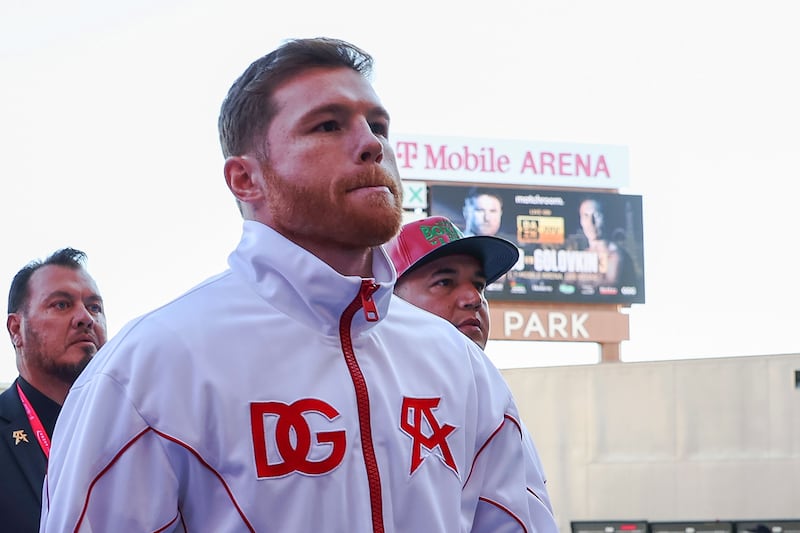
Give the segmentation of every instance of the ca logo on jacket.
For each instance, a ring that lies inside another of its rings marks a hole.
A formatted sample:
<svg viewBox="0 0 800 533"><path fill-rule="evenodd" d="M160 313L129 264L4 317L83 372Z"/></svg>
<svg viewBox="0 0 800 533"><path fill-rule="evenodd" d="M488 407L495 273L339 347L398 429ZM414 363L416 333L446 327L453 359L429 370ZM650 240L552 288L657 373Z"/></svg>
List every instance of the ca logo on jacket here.
<svg viewBox="0 0 800 533"><path fill-rule="evenodd" d="M437 447L439 451L438 458L458 476L458 469L446 439L457 427L448 424L440 425L433 412L438 406L441 398L416 398L404 397L401 412L400 427L412 440L412 450L410 470L409 474L413 474L420 466L427 455L423 456L423 447L429 452L434 452Z"/></svg>

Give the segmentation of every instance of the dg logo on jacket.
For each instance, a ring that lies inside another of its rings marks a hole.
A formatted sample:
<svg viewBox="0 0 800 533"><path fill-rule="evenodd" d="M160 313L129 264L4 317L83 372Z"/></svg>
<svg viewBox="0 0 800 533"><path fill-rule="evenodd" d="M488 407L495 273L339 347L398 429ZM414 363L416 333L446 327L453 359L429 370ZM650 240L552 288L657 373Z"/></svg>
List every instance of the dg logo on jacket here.
<svg viewBox="0 0 800 533"><path fill-rule="evenodd" d="M329 404L321 400L313 398L304 398L289 404L275 401L261 402L254 402L250 404L251 425L257 474L259 478L284 476L295 471L312 475L320 475L331 471L343 461L346 445L345 430L322 431L315 433L313 441L316 447L324 447L328 449L328 455L322 459L314 460L308 457L312 451L312 433L306 416L316 413L331 421L339 416L339 412ZM265 430L265 416L276 416L274 426L274 441L279 457L269 457L267 449L267 436Z"/></svg>

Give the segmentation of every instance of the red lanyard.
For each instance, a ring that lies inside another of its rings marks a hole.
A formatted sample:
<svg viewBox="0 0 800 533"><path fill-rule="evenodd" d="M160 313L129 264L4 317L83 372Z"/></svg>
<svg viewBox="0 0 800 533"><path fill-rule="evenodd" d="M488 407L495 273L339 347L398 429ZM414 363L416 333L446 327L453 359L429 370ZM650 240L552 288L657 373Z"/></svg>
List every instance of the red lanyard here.
<svg viewBox="0 0 800 533"><path fill-rule="evenodd" d="M49 458L50 444L50 440L38 416L22 390L19 384L17 384L17 389L23 406L32 428L35 434L39 444L46 457Z"/></svg>

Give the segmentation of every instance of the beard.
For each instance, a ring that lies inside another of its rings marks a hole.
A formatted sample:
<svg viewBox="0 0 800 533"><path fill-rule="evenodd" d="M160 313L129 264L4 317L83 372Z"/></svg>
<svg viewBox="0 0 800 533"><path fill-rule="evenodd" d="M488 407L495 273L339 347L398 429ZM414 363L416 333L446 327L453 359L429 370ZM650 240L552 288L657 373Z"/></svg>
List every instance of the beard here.
<svg viewBox="0 0 800 533"><path fill-rule="evenodd" d="M29 366L35 366L40 369L45 373L71 386L92 359L97 350L93 347L87 346L83 348L83 356L77 361L64 362L58 360L58 356L47 352L41 338L35 331L28 330L25 335L26 356Z"/></svg>
<svg viewBox="0 0 800 533"><path fill-rule="evenodd" d="M319 185L301 185L275 173L267 163L263 163L262 168L267 190L269 214L276 230L296 241L321 243L329 246L333 244L346 249L358 249L380 245L388 241L399 231L402 220L402 194L399 178L382 167L376 165L356 175L335 181L322 179L318 181ZM358 200L353 200L347 193L359 187L385 186L391 194L375 191Z"/></svg>
<svg viewBox="0 0 800 533"><path fill-rule="evenodd" d="M54 364L51 368L51 374L58 378L63 382L72 385L76 380L92 359L93 355L86 354L81 360L76 363L68 363Z"/></svg>

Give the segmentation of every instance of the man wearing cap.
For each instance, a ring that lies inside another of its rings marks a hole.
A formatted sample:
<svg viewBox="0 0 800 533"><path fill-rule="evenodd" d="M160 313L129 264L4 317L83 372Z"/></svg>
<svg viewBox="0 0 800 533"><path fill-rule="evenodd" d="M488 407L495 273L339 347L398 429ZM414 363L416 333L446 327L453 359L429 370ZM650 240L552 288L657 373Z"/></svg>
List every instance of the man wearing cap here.
<svg viewBox="0 0 800 533"><path fill-rule="evenodd" d="M395 267L398 277L394 292L405 300L447 320L483 349L486 345L490 327L488 304L484 296L484 288L507 272L518 260L519 252L516 246L507 240L487 235L466 236L445 217L435 216L408 223L402 228L400 233L386 245L386 249Z"/></svg>
<svg viewBox="0 0 800 533"><path fill-rule="evenodd" d="M519 259L519 249L506 239L485 235L465 236L448 218L433 216L405 224L397 235L384 246L399 276L394 289L395 294L408 302L448 321L484 350L487 341L490 325L487 300L484 295L484 288L507 272ZM537 480L538 484L528 489L552 513L543 467L530 434L523 425L522 433L525 444L536 461L536 465L525 465L531 470L528 479Z"/></svg>

